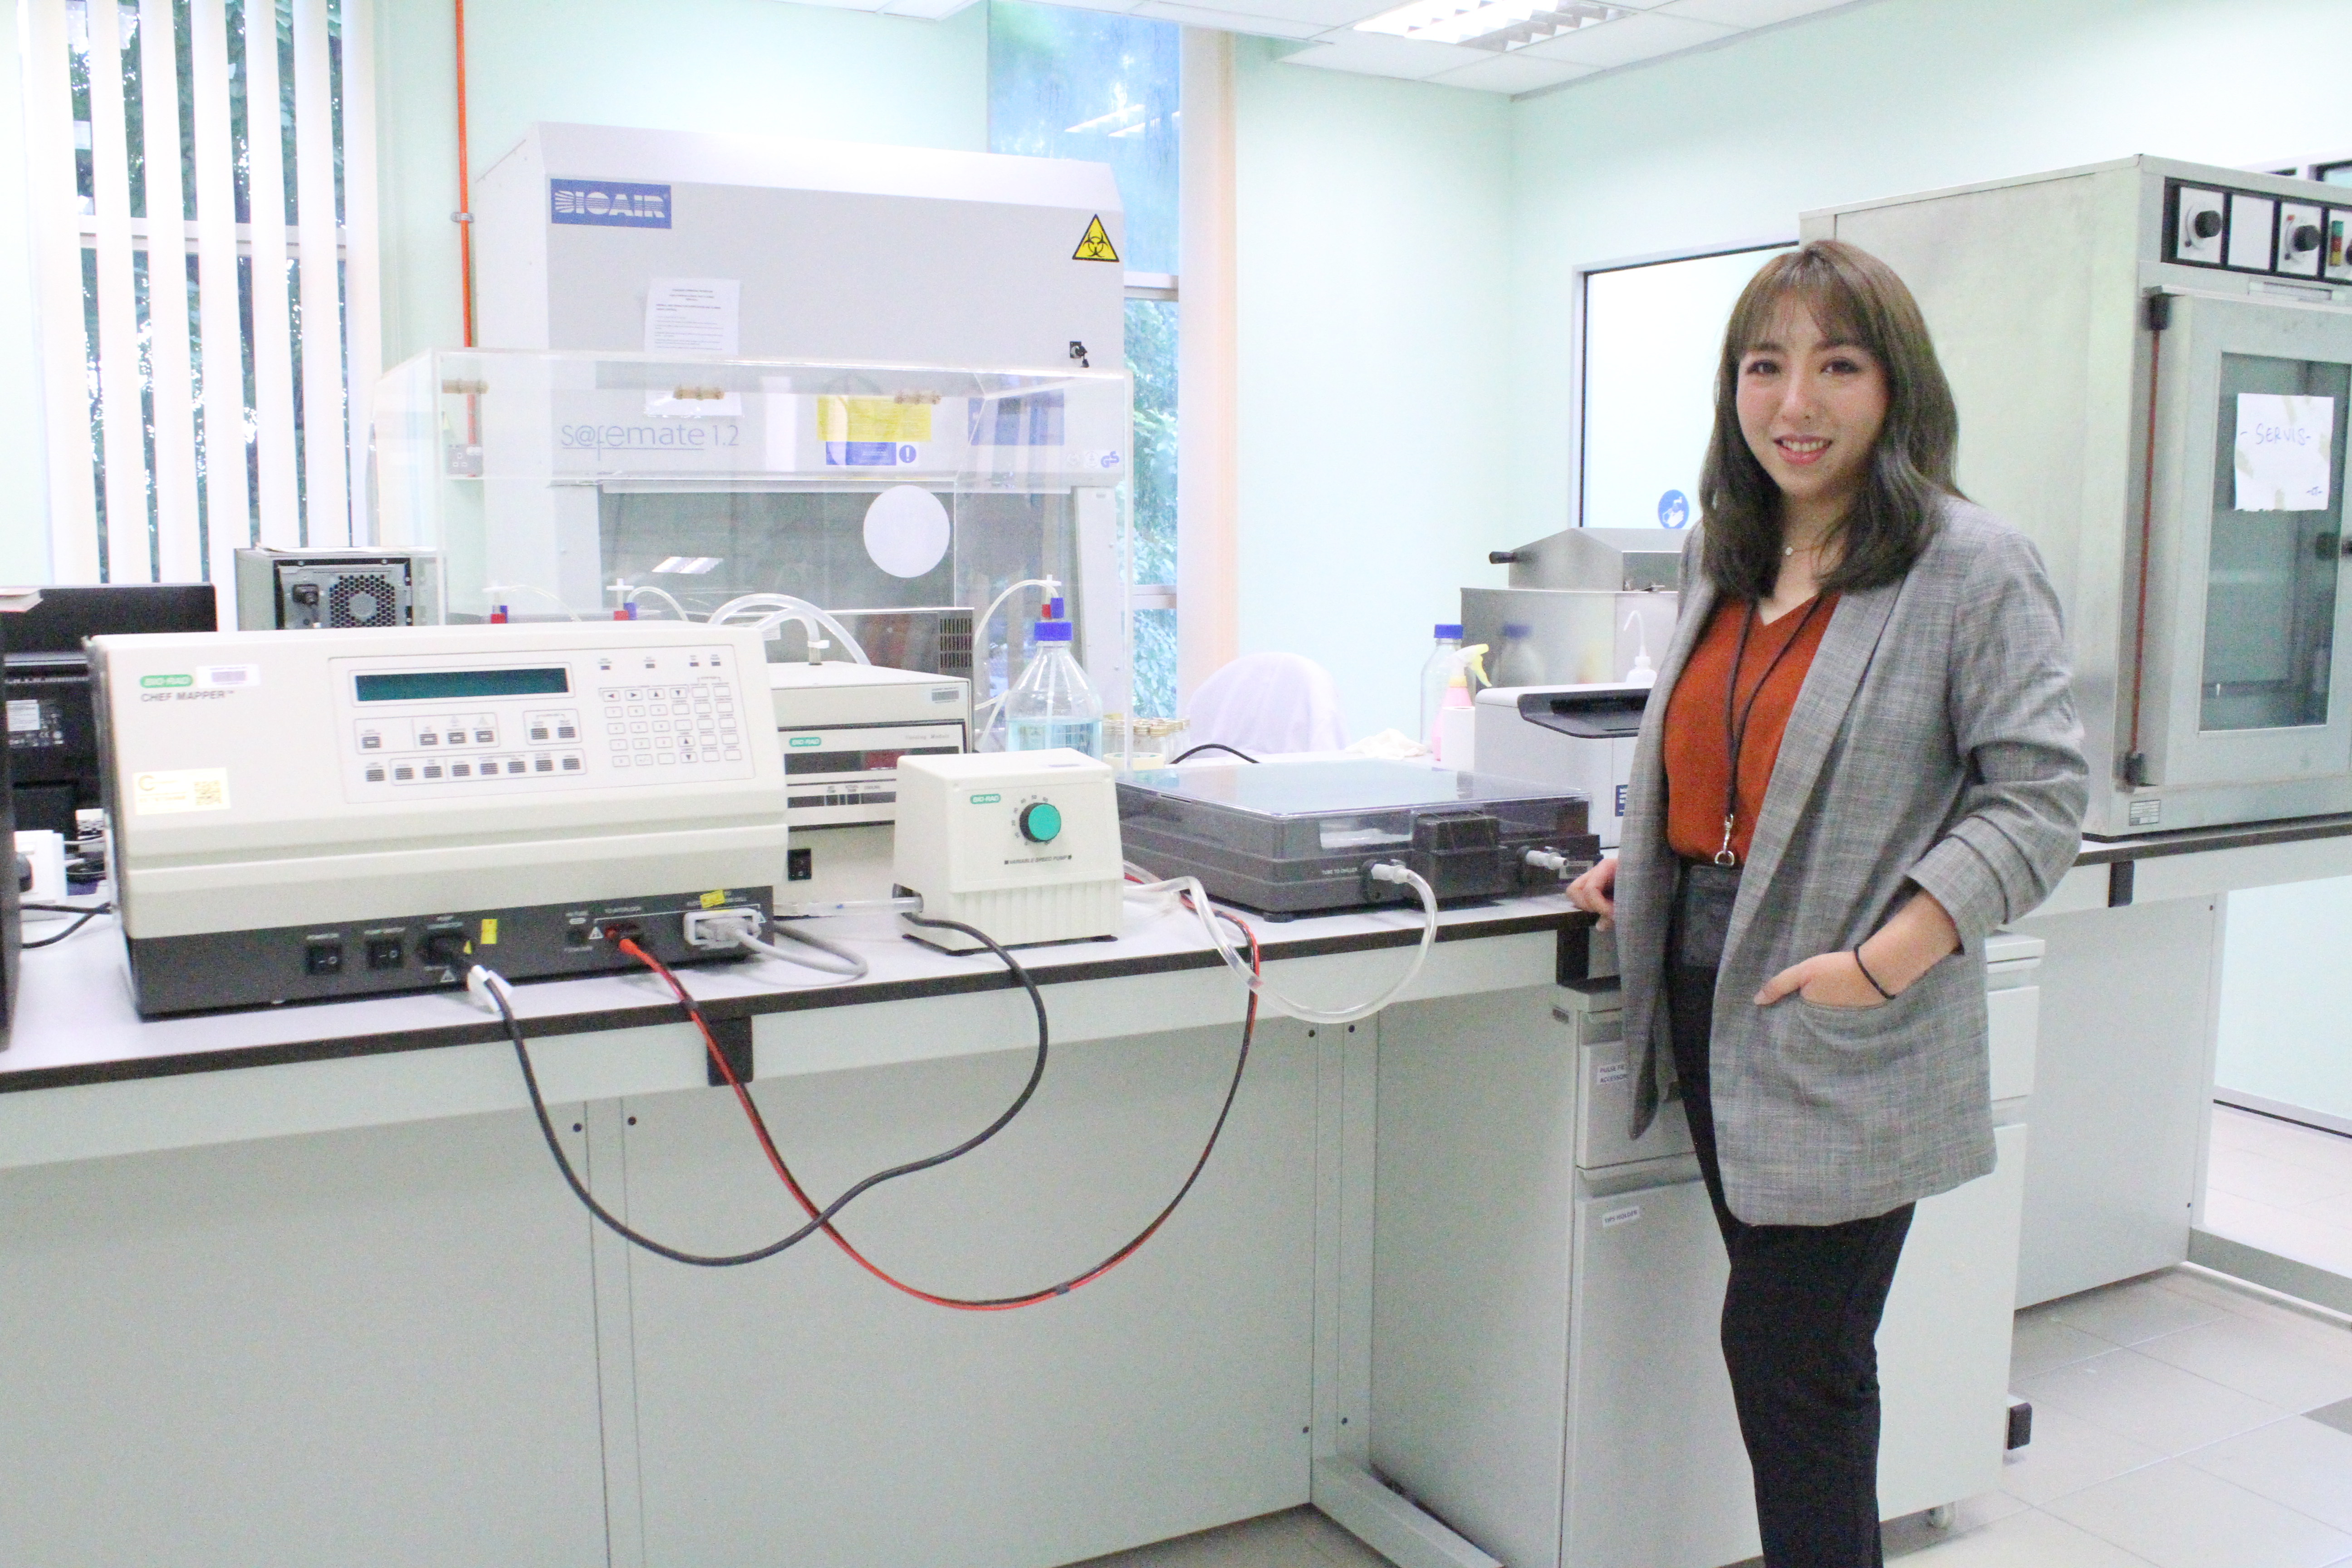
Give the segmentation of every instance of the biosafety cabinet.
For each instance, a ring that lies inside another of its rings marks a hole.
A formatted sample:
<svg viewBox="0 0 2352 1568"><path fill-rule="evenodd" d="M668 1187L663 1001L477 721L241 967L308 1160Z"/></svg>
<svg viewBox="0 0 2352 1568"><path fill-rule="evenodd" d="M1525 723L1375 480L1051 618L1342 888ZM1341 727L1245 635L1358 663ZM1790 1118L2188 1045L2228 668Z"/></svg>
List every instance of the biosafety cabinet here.
<svg viewBox="0 0 2352 1568"><path fill-rule="evenodd" d="M1094 163L858 143L541 122L484 171L473 196L481 343L502 348L691 353L711 356L927 364L1119 367L1123 363L1124 228L1117 186L1108 166Z"/></svg>
<svg viewBox="0 0 2352 1568"><path fill-rule="evenodd" d="M2343 590L2346 439L2352 381L2352 190L2288 178L2143 158L1805 214L1801 235L1851 241L1888 261L1916 294L1958 401L1961 434L1958 481L1969 496L2025 530L2041 548L2067 620L2093 779L2085 833L2101 837L2352 810L2352 595Z"/></svg>
<svg viewBox="0 0 2352 1568"><path fill-rule="evenodd" d="M614 616L704 619L749 595L789 595L831 613L874 662L973 679L977 699L1010 689L1029 652L1021 626L1036 615L1042 590L1004 597L1018 584L1049 576L1060 584L1081 658L1110 709L1123 710L1129 688L1125 525L1130 384L1123 369L983 370L591 353L436 350L406 362L383 378L375 405L379 543L440 550L450 623ZM784 622L768 645L772 660L809 657L804 626ZM821 658L846 658L835 638Z"/></svg>
<svg viewBox="0 0 2352 1568"><path fill-rule="evenodd" d="M471 195L482 349L428 353L390 373L378 396L378 543L445 549L449 620L611 615L703 616L749 594L788 594L829 611L876 663L971 679L979 703L1017 680L1042 594L1030 590L987 614L1008 587L1047 575L1062 584L1080 658L1112 711L1128 707L1125 531L1129 451L1122 215L1112 172L1101 163L834 142L539 123L481 174ZM801 658L804 634L787 624L771 655Z"/></svg>

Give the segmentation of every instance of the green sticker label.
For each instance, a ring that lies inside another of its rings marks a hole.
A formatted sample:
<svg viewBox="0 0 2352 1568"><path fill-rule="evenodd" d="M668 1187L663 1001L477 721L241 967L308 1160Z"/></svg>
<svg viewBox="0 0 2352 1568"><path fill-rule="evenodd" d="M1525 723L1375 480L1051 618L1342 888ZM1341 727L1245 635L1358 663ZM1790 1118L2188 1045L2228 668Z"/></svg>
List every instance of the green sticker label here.
<svg viewBox="0 0 2352 1568"><path fill-rule="evenodd" d="M1002 796L996 794L983 794L971 795L969 803L977 805L996 804L1001 802Z"/></svg>
<svg viewBox="0 0 2352 1568"><path fill-rule="evenodd" d="M141 687L149 689L190 687L194 684L194 677L189 674L144 675L140 681Z"/></svg>
<svg viewBox="0 0 2352 1568"><path fill-rule="evenodd" d="M823 736L796 736L790 739L789 745L797 748L820 746L823 742Z"/></svg>

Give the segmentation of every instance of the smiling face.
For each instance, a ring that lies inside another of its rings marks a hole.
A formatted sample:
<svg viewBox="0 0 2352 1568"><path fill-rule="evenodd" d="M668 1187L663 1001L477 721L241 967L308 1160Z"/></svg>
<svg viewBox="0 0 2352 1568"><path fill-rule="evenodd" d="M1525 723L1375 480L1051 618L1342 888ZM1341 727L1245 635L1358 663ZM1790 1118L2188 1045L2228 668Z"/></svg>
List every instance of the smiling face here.
<svg viewBox="0 0 2352 1568"><path fill-rule="evenodd" d="M1889 408L1889 390L1885 369L1870 352L1836 332L1824 333L1801 299L1783 297L1759 338L1744 351L1738 365L1737 412L1746 445L1781 493L1783 527L1791 542L1811 542L1842 517L1868 474L1871 455Z"/></svg>

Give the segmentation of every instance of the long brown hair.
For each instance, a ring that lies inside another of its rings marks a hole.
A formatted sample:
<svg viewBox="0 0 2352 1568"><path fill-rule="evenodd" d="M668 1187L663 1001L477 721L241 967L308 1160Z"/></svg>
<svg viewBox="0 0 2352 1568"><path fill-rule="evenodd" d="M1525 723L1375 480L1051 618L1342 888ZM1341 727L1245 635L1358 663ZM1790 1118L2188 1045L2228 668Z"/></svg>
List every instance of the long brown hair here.
<svg viewBox="0 0 2352 1568"><path fill-rule="evenodd" d="M1959 494L1952 478L1958 438L1957 411L1921 312L1909 289L1885 263L1851 244L1813 240L1767 263L1748 284L1729 316L1719 362L1714 425L1700 479L1704 570L1719 591L1748 599L1768 598L1775 587L1783 553L1781 499L1778 487L1751 452L1741 431L1736 402L1741 358L1766 335L1781 302L1793 299L1809 310L1822 333L1863 347L1877 360L1887 380L1888 405L1860 491L1828 539L1837 546L1837 565L1821 580L1824 591L1864 590L1901 580L1933 535L1939 499Z"/></svg>

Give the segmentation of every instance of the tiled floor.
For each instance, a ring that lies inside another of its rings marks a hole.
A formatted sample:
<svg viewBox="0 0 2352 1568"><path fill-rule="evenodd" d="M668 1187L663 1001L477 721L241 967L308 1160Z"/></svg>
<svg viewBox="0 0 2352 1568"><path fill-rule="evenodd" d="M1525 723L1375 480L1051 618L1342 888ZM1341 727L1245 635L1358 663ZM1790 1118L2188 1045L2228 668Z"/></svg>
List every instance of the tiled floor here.
<svg viewBox="0 0 2352 1568"><path fill-rule="evenodd" d="M2352 1326L2228 1287L2200 1270L2183 1268L2036 1308L2017 1316L2011 1387L2035 1405L2034 1442L2009 1458L1999 1490L1962 1504L1951 1528L1937 1531L1917 1517L1887 1526L1887 1558L1925 1568L2352 1568ZM1099 1561L1089 1568L1378 1568L1382 1561L1310 1510L1296 1510Z"/></svg>
<svg viewBox="0 0 2352 1568"><path fill-rule="evenodd" d="M2224 1106L2214 1107L2204 1221L2205 1229L2278 1255L2352 1277L2352 1139Z"/></svg>
<svg viewBox="0 0 2352 1568"><path fill-rule="evenodd" d="M1078 1568L1387 1568L1387 1562L1312 1509L1298 1509L1093 1561Z"/></svg>

